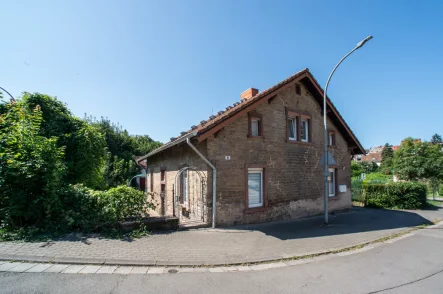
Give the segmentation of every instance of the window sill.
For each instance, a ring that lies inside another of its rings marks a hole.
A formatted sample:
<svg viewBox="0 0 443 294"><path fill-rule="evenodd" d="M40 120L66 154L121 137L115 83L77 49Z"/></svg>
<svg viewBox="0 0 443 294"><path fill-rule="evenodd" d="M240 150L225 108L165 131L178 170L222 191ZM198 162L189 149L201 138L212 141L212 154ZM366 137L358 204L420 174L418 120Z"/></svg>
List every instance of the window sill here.
<svg viewBox="0 0 443 294"><path fill-rule="evenodd" d="M247 214L249 214L259 212L263 212L268 210L268 207L264 206L260 207L257 207L244 209L244 213Z"/></svg>
<svg viewBox="0 0 443 294"><path fill-rule="evenodd" d="M265 137L262 135L258 136L254 136L249 134L246 136L251 139L263 139L264 141Z"/></svg>
<svg viewBox="0 0 443 294"><path fill-rule="evenodd" d="M311 142L307 142L292 140L287 139L286 142L292 144L307 145L313 145L313 143Z"/></svg>
<svg viewBox="0 0 443 294"><path fill-rule="evenodd" d="M328 197L329 201L333 201L338 200L340 199L339 195L334 195L336 196L330 196L329 199Z"/></svg>

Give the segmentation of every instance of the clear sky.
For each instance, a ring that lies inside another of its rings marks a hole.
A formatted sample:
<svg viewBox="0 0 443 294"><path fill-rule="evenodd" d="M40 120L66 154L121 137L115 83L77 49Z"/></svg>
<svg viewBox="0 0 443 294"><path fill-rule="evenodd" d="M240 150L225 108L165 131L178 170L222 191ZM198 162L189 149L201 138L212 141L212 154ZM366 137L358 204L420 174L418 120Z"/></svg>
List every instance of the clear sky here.
<svg viewBox="0 0 443 294"><path fill-rule="evenodd" d="M407 136L429 139L433 133L443 133L443 125L440 120L443 107L440 91L443 78L443 1L305 1L235 1L231 0L215 1L80 0L70 1L1 1L0 7L0 85L16 96L24 91L50 94L67 103L69 108L81 118L86 112L98 118L102 116L119 123L132 134L146 134L163 142L238 100L241 92L250 87L264 90L307 66L323 87L329 74L336 62L362 39L371 34L375 37L343 63L332 79L328 93L338 109L365 148L386 143L397 144Z"/></svg>

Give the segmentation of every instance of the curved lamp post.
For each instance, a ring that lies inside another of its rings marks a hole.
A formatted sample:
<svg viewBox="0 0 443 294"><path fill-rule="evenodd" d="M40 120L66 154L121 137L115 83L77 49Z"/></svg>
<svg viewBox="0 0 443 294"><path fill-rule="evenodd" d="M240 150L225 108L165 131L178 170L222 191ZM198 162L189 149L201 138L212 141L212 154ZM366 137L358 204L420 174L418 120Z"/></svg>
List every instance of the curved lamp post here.
<svg viewBox="0 0 443 294"><path fill-rule="evenodd" d="M0 87L0 90L4 91L6 93L11 97L12 101L15 101L14 97L6 90L4 88Z"/></svg>
<svg viewBox="0 0 443 294"><path fill-rule="evenodd" d="M365 43L373 38L372 36L369 36L357 44L355 48L353 49L340 60L334 68L329 76L325 87L324 94L323 108L324 126L324 223L328 225L328 212L329 190L329 183L328 179L329 175L328 162L328 143L327 120L327 91L330 80L332 76L340 64L350 55L355 51L363 46Z"/></svg>

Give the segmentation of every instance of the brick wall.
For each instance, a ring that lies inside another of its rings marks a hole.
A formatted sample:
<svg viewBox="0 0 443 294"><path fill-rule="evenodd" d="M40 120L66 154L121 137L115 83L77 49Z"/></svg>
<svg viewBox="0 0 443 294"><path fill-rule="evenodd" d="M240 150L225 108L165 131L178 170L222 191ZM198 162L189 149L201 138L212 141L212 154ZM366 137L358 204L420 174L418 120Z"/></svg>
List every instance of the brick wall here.
<svg viewBox="0 0 443 294"><path fill-rule="evenodd" d="M301 84L301 95L295 94L295 85L282 90L270 103L263 103L254 110L263 117L263 138L248 138L248 117L246 113L222 129L215 138L212 137L196 146L217 168L217 224L228 225L261 222L318 215L323 212L323 171L320 161L323 150L323 119L321 115L321 107ZM158 155L148 159L148 168L154 170L154 192L160 193L160 171L162 167L166 169L166 184L165 211L167 215L173 215L173 187L175 176L182 166L196 166L207 178L207 190L204 211L206 223L212 222L212 170L185 144L171 148ZM337 185L346 185L347 191L343 193L337 193L336 197L329 200L329 211L351 208L350 154L344 139L329 121L329 130L335 131L335 147L329 148L337 163ZM262 212L245 213L246 176L245 171L245 164L264 165L267 183L268 207ZM311 143L307 144L302 143L296 144L286 142L286 107L311 114ZM199 185L194 181L196 174L189 174L190 190ZM161 198L156 194L155 199L157 203L161 203ZM149 172L146 186L150 186ZM230 160L226 160L224 156L230 156ZM156 210L161 212L161 205Z"/></svg>
<svg viewBox="0 0 443 294"><path fill-rule="evenodd" d="M186 166L195 166L202 176L206 178L204 182L207 182L208 172L208 165L185 143L175 146L151 158L148 158L147 187L147 192L154 192L154 202L156 205L156 212L160 214L165 211L165 215L178 215L177 207L174 208L173 201L175 179L177 174L180 169ZM191 217L199 217L203 213L205 216L205 222L211 222L207 220L208 209L202 208L201 189L201 183L196 171L188 170L188 194L189 198L186 204L181 205L191 212ZM206 142L203 142L196 147L204 154L206 154ZM153 169L154 187L153 191L150 190L150 182L151 184L150 173ZM162 183L165 187L164 199L163 202L160 194ZM161 170L165 169L165 180L161 183ZM204 204L208 204L207 193L205 193Z"/></svg>
<svg viewBox="0 0 443 294"><path fill-rule="evenodd" d="M217 165L217 224L229 225L243 223L250 223L302 217L320 214L323 209L323 172L320 160L323 150L323 120L320 106L306 90L303 86L301 95L295 95L295 86L282 90L270 104L266 103L260 105L256 108L256 112L262 115L264 139L252 138L247 138L248 128L248 117L246 113L224 128L216 138L209 138L207 145L208 158ZM246 187L245 164L254 164L265 165L265 172L267 180L268 208L265 212L245 213L245 197ZM337 184L346 185L348 190L344 193L338 193L335 199L328 202L331 211L351 207L350 178L350 154L347 149L347 144L333 125L329 121L329 129L335 131L336 137L336 147L329 148L337 162ZM285 107L311 113L312 144L295 144L286 142L286 118ZM225 160L225 156L230 156L231 160Z"/></svg>

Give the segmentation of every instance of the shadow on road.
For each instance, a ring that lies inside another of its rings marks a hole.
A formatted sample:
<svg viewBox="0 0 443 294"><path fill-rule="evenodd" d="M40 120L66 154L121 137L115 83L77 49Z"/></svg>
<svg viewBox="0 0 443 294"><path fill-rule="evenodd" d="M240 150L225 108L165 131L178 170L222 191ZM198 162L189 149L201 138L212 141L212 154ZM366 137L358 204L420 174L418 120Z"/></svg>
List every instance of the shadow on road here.
<svg viewBox="0 0 443 294"><path fill-rule="evenodd" d="M240 230L259 231L267 235L283 240L319 237L375 231L395 229L409 227L426 224L432 224L431 219L435 218L436 212L429 212L431 215L424 217L415 212L354 207L351 212L342 213L329 216L329 225L325 227L323 216L313 217L303 219L250 225L243 225L225 228L231 230ZM443 210L441 207L439 212L443 217Z"/></svg>

